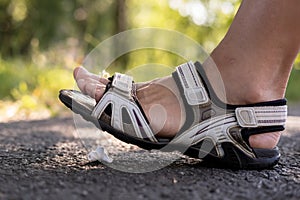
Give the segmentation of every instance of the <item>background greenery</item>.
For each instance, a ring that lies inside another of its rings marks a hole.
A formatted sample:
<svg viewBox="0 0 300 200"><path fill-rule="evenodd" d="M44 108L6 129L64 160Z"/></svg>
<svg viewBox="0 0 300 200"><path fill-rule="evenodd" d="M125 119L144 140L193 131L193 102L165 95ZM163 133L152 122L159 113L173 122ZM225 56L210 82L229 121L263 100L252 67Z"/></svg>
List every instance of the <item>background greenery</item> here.
<svg viewBox="0 0 300 200"><path fill-rule="evenodd" d="M0 120L23 119L29 117L39 118L59 115L65 110L56 98L60 88L73 88L72 69L82 61L85 55L102 41L117 33L133 28L156 27L178 31L184 33L198 42L209 52L217 45L226 32L240 3L240 0L153 0L149 1L129 0L99 0L95 1L83 0L55 0L51 1L41 0L0 0ZM300 59L298 55L290 80L287 92L287 98L294 103L300 100L299 88L300 84ZM137 52L123 60L121 67L125 69L138 64L145 64L160 59L161 53ZM166 55L166 59L172 67L180 61L171 55Z"/></svg>

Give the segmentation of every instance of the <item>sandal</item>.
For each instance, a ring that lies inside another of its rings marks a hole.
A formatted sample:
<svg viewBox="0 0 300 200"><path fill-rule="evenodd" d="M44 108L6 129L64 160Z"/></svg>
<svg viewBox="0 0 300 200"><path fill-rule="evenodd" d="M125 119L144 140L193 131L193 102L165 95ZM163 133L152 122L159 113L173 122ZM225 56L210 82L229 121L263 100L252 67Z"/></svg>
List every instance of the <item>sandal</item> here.
<svg viewBox="0 0 300 200"><path fill-rule="evenodd" d="M122 74L117 73L109 79L110 81L103 96L100 101L96 103L94 99L75 90L61 90L59 96L60 100L75 113L79 114L85 119L92 122L99 128L111 134L117 138L127 143L133 144L145 149L158 149L162 151L171 151L178 150L188 156L201 159L206 163L215 167L238 169L257 169L270 168L278 163L280 156L278 148L270 149L261 149L249 147L249 138L251 135L284 130L284 126L287 118L287 109L286 100L284 99L247 105L228 105L220 101L213 90L202 66L199 62L194 63L188 62L177 67L175 72L172 75L180 92L185 107L186 115L186 120L183 126L174 138L162 138L155 136L143 111L136 97L135 88L132 77Z"/></svg>

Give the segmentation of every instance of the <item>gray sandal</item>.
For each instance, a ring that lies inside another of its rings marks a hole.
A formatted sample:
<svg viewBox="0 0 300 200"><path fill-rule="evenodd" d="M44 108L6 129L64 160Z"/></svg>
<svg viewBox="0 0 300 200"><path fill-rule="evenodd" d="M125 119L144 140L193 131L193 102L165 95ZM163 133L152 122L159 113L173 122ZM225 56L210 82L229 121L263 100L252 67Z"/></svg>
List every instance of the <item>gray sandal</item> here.
<svg viewBox="0 0 300 200"><path fill-rule="evenodd" d="M220 167L244 169L257 169L268 168L276 165L280 157L279 151L277 147L273 149L258 149L250 147L248 138L252 135L283 130L287 116L287 109L286 100L284 99L248 105L231 105L225 104L218 99L209 82L203 68L199 62L194 63L188 62L177 67L175 72L172 75L180 92L185 106L186 116L186 120L183 126L174 138L160 138L155 136L143 111L135 95L134 85L132 77L122 74L117 73L110 78L110 82L107 86L106 91L100 101L96 103L95 100L85 95L78 91L70 90L61 90L59 96L60 99L66 106L82 116L87 120L92 122L98 127L125 142L137 145L142 148L147 149L159 149L162 151L180 151L186 155L196 158L200 158L206 163L215 167Z"/></svg>

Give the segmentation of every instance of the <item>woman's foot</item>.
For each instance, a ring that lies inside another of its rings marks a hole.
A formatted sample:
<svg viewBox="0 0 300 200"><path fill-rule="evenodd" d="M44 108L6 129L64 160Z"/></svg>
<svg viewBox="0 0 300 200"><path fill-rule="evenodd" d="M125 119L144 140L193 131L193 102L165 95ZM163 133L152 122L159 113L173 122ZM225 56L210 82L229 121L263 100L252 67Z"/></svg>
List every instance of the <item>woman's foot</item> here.
<svg viewBox="0 0 300 200"><path fill-rule="evenodd" d="M156 79L149 82L136 84L137 86L137 97L146 115L150 122L150 125L157 134L162 137L172 137L179 131L185 120L185 111L176 84L171 76L170 76L159 79ZM74 70L74 77L80 90L91 97L99 101L104 93L108 80L91 73L81 67L79 67ZM251 147L258 148L274 148L278 143L280 136L280 132L273 132L250 136L249 140ZM252 102L245 102L242 100L234 103L241 104L256 103L260 101ZM206 66L210 65L206 62ZM240 99L244 98L243 95ZM235 96L234 99L238 99Z"/></svg>
<svg viewBox="0 0 300 200"><path fill-rule="evenodd" d="M185 116L184 107L182 104L179 92L176 86L176 84L171 76L158 79L156 79L149 82L136 84L137 88L137 97L150 123L151 128L161 137L172 137L178 132L185 120ZM89 72L83 67L79 67L75 69L73 74L79 88L83 93L88 95L93 98L97 101L99 101L103 95L106 85L109 81L96 75Z"/></svg>

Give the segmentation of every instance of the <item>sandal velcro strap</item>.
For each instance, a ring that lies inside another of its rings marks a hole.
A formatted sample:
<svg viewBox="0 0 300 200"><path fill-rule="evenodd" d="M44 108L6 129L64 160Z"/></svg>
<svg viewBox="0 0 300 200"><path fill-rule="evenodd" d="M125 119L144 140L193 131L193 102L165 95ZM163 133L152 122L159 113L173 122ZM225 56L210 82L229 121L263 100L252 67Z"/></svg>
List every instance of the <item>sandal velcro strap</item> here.
<svg viewBox="0 0 300 200"><path fill-rule="evenodd" d="M251 107L240 107L236 108L235 112L236 116L238 122L241 127L249 127L249 128L253 127L270 126L284 126L287 118L287 106L285 105L283 106L273 106Z"/></svg>
<svg viewBox="0 0 300 200"><path fill-rule="evenodd" d="M112 87L118 90L114 91L120 94L124 94L122 95L129 96L131 94L132 88L133 79L132 77L125 74L117 73L116 72L113 78L112 85Z"/></svg>
<svg viewBox="0 0 300 200"><path fill-rule="evenodd" d="M189 105L197 105L204 104L209 102L209 99L206 91L198 75L194 65L192 62L188 62L178 66L176 69L179 78L184 90L184 94Z"/></svg>

